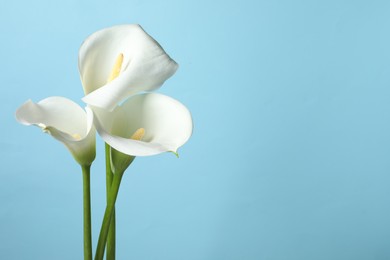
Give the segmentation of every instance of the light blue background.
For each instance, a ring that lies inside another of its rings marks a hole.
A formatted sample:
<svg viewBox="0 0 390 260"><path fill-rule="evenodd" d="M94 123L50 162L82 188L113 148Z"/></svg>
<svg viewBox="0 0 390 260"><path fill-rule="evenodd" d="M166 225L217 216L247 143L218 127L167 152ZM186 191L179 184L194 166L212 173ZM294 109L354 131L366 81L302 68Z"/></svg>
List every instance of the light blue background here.
<svg viewBox="0 0 390 260"><path fill-rule="evenodd" d="M81 104L82 91L77 68L78 47L88 35L99 29L122 23L140 23L180 65L180 70L158 91L180 100L192 111L195 124L194 136L180 151L180 160L169 154L137 159L124 177L117 204L118 242L117 259L162 260L387 260L390 256L390 1L290 1L286 0L268 1L145 1L93 0L47 1L15 1L2 2L0 10L0 69L2 93L0 97L1 144L0 199L0 259L82 259L82 228L81 175L78 166L63 146L36 128L22 126L15 121L13 111L27 99L38 101L49 96L58 95L70 98ZM105 204L103 147L99 138L98 156L93 166L92 185L94 240L95 247Z"/></svg>

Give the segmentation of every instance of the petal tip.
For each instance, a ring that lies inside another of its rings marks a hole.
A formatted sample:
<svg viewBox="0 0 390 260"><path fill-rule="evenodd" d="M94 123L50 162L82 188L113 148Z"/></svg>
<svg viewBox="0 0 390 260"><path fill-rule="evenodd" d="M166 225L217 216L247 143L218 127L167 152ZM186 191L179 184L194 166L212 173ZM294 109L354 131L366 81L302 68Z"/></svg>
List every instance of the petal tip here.
<svg viewBox="0 0 390 260"><path fill-rule="evenodd" d="M17 109L15 112L15 117L16 121L24 125L31 125L31 122L29 122L28 117L28 113L31 109L31 106L34 105L33 101L30 99L25 102L19 107Z"/></svg>
<svg viewBox="0 0 390 260"><path fill-rule="evenodd" d="M174 151L168 151L172 153L177 157L175 158L179 158L179 155L177 151L176 152Z"/></svg>

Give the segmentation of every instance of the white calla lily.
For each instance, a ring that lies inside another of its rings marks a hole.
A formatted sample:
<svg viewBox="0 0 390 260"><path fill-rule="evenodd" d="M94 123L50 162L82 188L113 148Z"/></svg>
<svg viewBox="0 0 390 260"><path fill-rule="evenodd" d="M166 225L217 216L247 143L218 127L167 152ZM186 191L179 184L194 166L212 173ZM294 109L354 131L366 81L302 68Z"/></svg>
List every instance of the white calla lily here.
<svg viewBox="0 0 390 260"><path fill-rule="evenodd" d="M39 127L45 132L51 135L66 146L78 163L83 166L91 165L95 157L95 129L93 125L93 112L87 107L85 112L77 103L63 97L50 97L35 103L29 100L16 110L16 117L17 121L25 125L34 125Z"/></svg>
<svg viewBox="0 0 390 260"><path fill-rule="evenodd" d="M156 93L137 94L125 101L122 105L118 106L111 112L107 110L97 108L93 108L94 114L94 122L97 130L102 139L113 148L125 154L133 156L146 156L153 155L168 151L177 153L177 149L187 142L191 135L193 127L191 114L187 108L178 101L170 97Z"/></svg>
<svg viewBox="0 0 390 260"><path fill-rule="evenodd" d="M80 75L85 94L83 101L90 105L111 110L121 101L134 94L146 91L152 91L158 88L170 77L174 74L178 67L177 63L169 57L159 44L138 25L120 25L101 30L94 33L85 40L79 51L79 67ZM114 63L118 73L116 74L121 74L113 80L109 80Z"/></svg>

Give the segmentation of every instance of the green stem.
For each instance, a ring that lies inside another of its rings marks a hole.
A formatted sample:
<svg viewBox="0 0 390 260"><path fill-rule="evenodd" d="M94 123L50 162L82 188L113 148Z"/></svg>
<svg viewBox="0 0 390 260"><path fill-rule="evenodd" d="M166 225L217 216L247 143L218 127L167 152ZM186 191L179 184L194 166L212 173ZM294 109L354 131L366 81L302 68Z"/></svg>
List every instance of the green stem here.
<svg viewBox="0 0 390 260"><path fill-rule="evenodd" d="M104 216L102 226L100 231L98 243L95 256L95 260L103 260L104 253L107 240L108 232L110 227L110 223L113 215L114 209L115 204L118 193L121 180L124 172L119 172L114 174L112 185L110 189L109 195L108 198L107 205Z"/></svg>
<svg viewBox="0 0 390 260"><path fill-rule="evenodd" d="M115 260L116 236L115 232L116 234L115 207L112 214L111 221L111 222L108 234L107 243L107 248L106 259L109 260ZM106 142L105 146L105 150L106 170L106 190L107 202L108 204L108 200L111 187L113 180L113 175L114 177L111 167L111 162L110 147Z"/></svg>
<svg viewBox="0 0 390 260"><path fill-rule="evenodd" d="M90 187L90 167L92 166L88 165L90 166L82 166L83 182L83 197L84 227L84 260L92 260L92 243L91 232L91 208Z"/></svg>

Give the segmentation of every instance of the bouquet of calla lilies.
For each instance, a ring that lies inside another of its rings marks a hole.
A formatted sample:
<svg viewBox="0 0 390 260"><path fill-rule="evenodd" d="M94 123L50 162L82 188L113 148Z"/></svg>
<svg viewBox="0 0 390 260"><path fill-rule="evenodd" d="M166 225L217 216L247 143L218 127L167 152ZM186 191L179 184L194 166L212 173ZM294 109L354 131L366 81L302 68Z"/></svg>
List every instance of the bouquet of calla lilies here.
<svg viewBox="0 0 390 260"><path fill-rule="evenodd" d="M16 119L24 125L35 125L65 145L82 169L83 180L84 238L84 259L89 260L93 257L92 250L90 188L90 169L96 155L96 130L105 143L107 204L100 232L95 255L96 260L103 259L105 253L108 260L115 260L115 204L123 174L136 156L148 156L170 151L178 156L177 151L191 136L193 127L192 118L188 109L178 101L170 97L152 92L157 89L170 77L174 74L178 67L177 63L169 57L159 44L138 25L120 25L95 32L84 41L80 49L78 62L81 81L85 94L83 101L87 104L85 110L73 101L63 97L49 97L36 103L29 100L16 110Z"/></svg>

